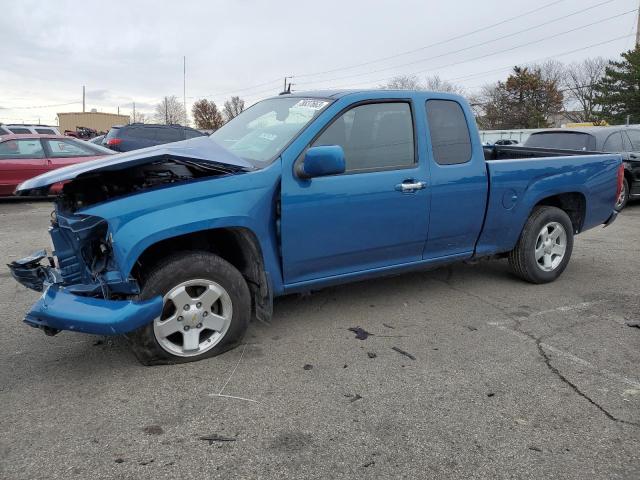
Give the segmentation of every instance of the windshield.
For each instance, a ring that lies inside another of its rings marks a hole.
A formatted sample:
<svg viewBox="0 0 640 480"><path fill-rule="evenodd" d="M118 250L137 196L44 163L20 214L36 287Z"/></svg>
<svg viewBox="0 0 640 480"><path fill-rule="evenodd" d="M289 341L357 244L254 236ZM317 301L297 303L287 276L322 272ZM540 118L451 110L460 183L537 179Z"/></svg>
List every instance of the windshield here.
<svg viewBox="0 0 640 480"><path fill-rule="evenodd" d="M265 100L254 105L230 121L210 136L214 141L239 157L260 164L268 162L281 153L288 143L322 110L329 104L330 100L314 98L300 98L284 97Z"/></svg>
<svg viewBox="0 0 640 480"><path fill-rule="evenodd" d="M589 134L578 132L545 132L541 133L535 133L530 136L524 144L528 147L538 147L585 151L590 150L595 150L595 138Z"/></svg>

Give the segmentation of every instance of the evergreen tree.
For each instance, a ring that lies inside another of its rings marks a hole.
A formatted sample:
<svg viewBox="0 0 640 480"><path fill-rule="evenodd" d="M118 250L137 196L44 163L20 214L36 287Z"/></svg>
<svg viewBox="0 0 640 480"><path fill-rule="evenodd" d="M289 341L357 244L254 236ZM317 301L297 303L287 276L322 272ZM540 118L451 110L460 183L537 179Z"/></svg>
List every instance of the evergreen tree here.
<svg viewBox="0 0 640 480"><path fill-rule="evenodd" d="M605 75L596 86L596 102L601 108L601 117L610 123L623 124L629 114L631 123L640 123L640 49L636 47L635 49L622 53L622 61L610 61L605 70Z"/></svg>

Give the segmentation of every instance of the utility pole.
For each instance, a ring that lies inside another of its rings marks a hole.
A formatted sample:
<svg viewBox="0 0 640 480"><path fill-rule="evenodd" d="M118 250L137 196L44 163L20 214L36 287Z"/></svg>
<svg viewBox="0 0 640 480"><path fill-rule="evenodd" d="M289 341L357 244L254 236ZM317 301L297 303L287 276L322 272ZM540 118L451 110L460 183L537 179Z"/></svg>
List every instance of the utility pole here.
<svg viewBox="0 0 640 480"><path fill-rule="evenodd" d="M85 87L83 84L82 91L82 111L84 114L85 110Z"/></svg>
<svg viewBox="0 0 640 480"><path fill-rule="evenodd" d="M133 123L136 123L136 113L135 100L133 103Z"/></svg>
<svg viewBox="0 0 640 480"><path fill-rule="evenodd" d="M120 108L121 107L117 106L117 114L120 115Z"/></svg>
<svg viewBox="0 0 640 480"><path fill-rule="evenodd" d="M187 123L187 119L186 100L186 56L183 56L183 104L185 115L185 124Z"/></svg>
<svg viewBox="0 0 640 480"><path fill-rule="evenodd" d="M165 95L164 99L165 113L165 124L168 124L168 109L167 98Z"/></svg>
<svg viewBox="0 0 640 480"><path fill-rule="evenodd" d="M636 48L640 46L640 8L638 11L637 23L636 30L636 41L635 46Z"/></svg>
<svg viewBox="0 0 640 480"><path fill-rule="evenodd" d="M639 7L638 14L637 22L636 39L636 47L637 49L640 45L640 9Z"/></svg>

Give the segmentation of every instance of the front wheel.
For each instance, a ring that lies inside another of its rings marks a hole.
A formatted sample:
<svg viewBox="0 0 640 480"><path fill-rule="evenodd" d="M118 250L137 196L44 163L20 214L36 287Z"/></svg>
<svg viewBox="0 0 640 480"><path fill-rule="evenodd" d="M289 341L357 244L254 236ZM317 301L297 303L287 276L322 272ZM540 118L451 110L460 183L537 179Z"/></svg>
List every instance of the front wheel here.
<svg viewBox="0 0 640 480"><path fill-rule="evenodd" d="M543 206L535 209L527 221L516 246L509 254L509 265L515 274L526 281L537 284L550 282L559 277L566 267L571 256L573 245L573 227L570 219L564 211L558 208L549 206Z"/></svg>
<svg viewBox="0 0 640 480"><path fill-rule="evenodd" d="M146 277L140 299L149 299L160 295L163 299L163 309L161 315L152 322L129 334L134 353L143 364L148 365L180 363L195 361L220 354L239 344L247 328L250 319L251 307L250 293L245 280L236 268L218 256L205 252L189 252L175 255L164 260Z"/></svg>

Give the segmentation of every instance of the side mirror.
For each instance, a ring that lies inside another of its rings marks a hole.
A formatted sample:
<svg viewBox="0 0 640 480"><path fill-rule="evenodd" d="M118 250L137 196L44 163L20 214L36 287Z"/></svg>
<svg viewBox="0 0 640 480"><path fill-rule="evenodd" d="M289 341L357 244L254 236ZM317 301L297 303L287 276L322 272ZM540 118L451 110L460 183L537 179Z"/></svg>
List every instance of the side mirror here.
<svg viewBox="0 0 640 480"><path fill-rule="evenodd" d="M319 146L309 148L306 152L303 161L296 163L295 172L299 178L308 179L316 177L331 175L340 174L345 172L345 159L344 152L341 146L335 145L330 146Z"/></svg>

